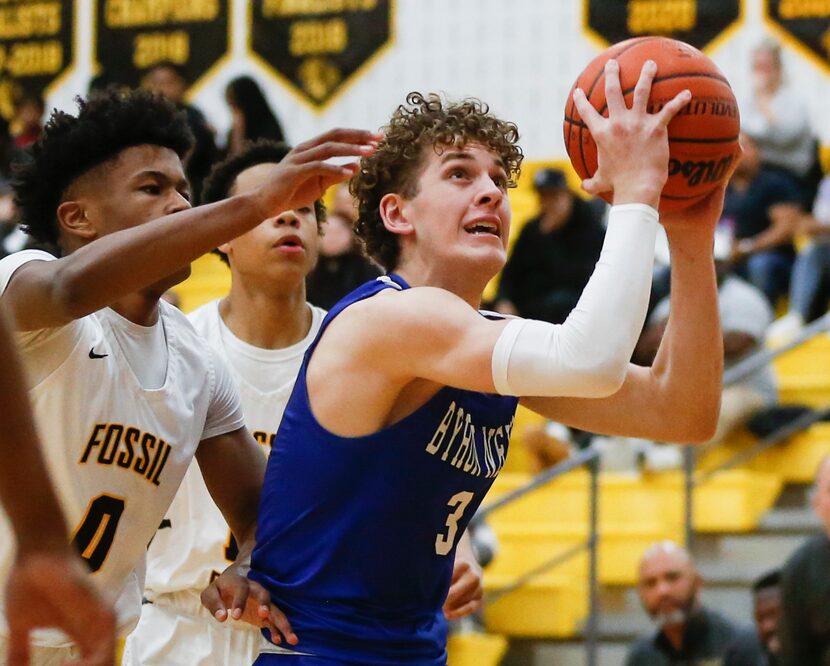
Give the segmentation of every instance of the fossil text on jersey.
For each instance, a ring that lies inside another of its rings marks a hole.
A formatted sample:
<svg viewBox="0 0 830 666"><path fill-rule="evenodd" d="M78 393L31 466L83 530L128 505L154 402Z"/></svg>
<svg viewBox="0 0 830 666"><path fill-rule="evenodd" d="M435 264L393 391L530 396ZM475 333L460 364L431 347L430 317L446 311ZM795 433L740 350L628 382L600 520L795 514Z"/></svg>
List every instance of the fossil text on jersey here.
<svg viewBox="0 0 830 666"><path fill-rule="evenodd" d="M162 473L170 453L171 447L166 441L148 432L142 431L138 428L117 423L98 423L93 428L79 462L81 464L96 463L102 465L110 465L135 472L157 486L160 485Z"/></svg>

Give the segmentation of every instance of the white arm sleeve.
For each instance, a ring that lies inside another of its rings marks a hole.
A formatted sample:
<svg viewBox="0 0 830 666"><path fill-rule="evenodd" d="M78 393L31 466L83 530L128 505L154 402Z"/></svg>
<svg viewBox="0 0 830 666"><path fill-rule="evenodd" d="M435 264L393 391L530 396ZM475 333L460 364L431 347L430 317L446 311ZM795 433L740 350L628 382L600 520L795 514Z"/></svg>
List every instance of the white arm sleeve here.
<svg viewBox="0 0 830 666"><path fill-rule="evenodd" d="M658 216L657 211L643 203L612 206L603 247L598 263L576 306L563 324L558 325L532 320L516 319L507 324L493 349L492 372L495 389L501 395L536 396L606 397L617 391L624 381L629 361L644 323L649 299Z"/></svg>

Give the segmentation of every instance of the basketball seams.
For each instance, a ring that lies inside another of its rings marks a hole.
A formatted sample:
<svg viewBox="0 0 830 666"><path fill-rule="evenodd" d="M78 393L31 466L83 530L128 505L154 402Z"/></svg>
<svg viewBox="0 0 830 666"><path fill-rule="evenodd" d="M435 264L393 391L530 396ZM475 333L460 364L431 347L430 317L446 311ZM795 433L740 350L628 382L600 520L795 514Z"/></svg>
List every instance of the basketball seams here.
<svg viewBox="0 0 830 666"><path fill-rule="evenodd" d="M647 42L656 40L661 38L652 36L646 36L632 39L630 43L619 49L613 56L615 59L624 53L635 47L643 44ZM583 168L583 172L587 178L589 171L585 157L584 152L585 141L583 139L583 131L588 128L583 124L580 128L578 137L579 153ZM599 70L587 91L585 91L586 97L589 101L598 82L603 77L604 71L604 67ZM589 133L589 140L593 140Z"/></svg>

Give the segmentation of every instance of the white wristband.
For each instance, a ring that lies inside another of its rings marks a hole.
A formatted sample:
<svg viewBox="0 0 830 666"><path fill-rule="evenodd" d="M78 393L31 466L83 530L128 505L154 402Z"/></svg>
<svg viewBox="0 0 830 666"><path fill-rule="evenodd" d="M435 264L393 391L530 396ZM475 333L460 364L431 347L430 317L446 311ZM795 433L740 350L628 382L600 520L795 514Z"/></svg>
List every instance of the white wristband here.
<svg viewBox="0 0 830 666"><path fill-rule="evenodd" d="M562 325L555 325L537 321L517 319L508 323L494 346L492 361L492 375L495 388L502 395L543 396L604 397L617 391L624 380L630 358L644 323L650 294L655 240L659 218L656 210L644 204L625 204L611 207L603 249L593 274L576 306Z"/></svg>

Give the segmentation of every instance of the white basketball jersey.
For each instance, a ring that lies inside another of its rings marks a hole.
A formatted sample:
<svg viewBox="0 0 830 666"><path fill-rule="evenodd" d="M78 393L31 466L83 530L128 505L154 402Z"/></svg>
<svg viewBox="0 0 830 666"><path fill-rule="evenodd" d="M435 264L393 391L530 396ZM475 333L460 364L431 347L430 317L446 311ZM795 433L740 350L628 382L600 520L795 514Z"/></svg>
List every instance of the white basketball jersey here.
<svg viewBox="0 0 830 666"><path fill-rule="evenodd" d="M198 466L195 462L190 468L164 522L164 527L159 530L148 551L146 597L151 600L162 594L194 589L200 591L209 584L214 576L225 569L235 558L235 546L229 527L208 493ZM324 311L310 304L312 323L308 334L302 341L285 349L267 350L251 346L235 337L221 321L218 299L205 305L188 315L192 325L207 339L217 356L224 360L238 386L246 424L262 448L264 454L268 455L306 350L315 338L325 315Z"/></svg>
<svg viewBox="0 0 830 666"><path fill-rule="evenodd" d="M121 635L132 629L140 613L145 551L171 503L201 439L236 430L243 425L235 389L221 364L215 363L209 346L177 309L161 301L159 308L168 366L161 387L150 390L142 388L118 340L125 331L115 332L124 320L107 308L58 328L18 334L22 359L29 367L32 384L29 393L45 457L74 542L92 572L93 580L103 592L118 597L116 607ZM0 291L4 290L14 271L29 259L54 259L42 252L26 252L0 260ZM0 582L6 578L14 553L11 532L4 515L0 521ZM58 646L69 643L64 635L56 631L37 632L36 644ZM8 633L3 616L0 633Z"/></svg>

